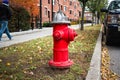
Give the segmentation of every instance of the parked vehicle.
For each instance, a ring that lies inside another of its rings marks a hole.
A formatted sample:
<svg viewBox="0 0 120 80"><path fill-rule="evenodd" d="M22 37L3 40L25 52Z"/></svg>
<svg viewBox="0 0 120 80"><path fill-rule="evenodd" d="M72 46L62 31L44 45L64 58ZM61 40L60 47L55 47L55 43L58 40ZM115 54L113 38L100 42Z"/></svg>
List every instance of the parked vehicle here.
<svg viewBox="0 0 120 80"><path fill-rule="evenodd" d="M107 8L105 8L101 9L101 12L105 12L105 18L103 22L103 36L105 36L105 41L106 45L109 45L114 42L118 42L119 41L120 43L120 0L114 0L112 1L111 1Z"/></svg>

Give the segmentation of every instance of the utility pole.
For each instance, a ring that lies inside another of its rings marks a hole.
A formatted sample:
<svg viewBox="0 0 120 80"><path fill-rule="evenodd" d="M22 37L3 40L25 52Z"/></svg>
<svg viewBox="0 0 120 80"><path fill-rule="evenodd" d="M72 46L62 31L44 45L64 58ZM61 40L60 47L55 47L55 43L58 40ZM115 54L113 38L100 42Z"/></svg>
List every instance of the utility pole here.
<svg viewBox="0 0 120 80"><path fill-rule="evenodd" d="M42 29L42 0L39 1L40 7L39 6L40 17L40 29Z"/></svg>
<svg viewBox="0 0 120 80"><path fill-rule="evenodd" d="M59 10L60 12L60 5L59 0L58 0Z"/></svg>
<svg viewBox="0 0 120 80"><path fill-rule="evenodd" d="M53 11L53 0L52 0L51 5L52 3L51 9L52 13L51 11L52 15L52 18L51 16L53 22L53 16L54 18Z"/></svg>

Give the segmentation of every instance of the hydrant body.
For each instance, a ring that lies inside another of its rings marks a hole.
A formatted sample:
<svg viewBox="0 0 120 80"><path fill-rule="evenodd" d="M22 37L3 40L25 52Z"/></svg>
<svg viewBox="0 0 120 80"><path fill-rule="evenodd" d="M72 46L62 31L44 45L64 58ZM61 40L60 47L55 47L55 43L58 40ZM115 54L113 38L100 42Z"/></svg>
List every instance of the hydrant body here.
<svg viewBox="0 0 120 80"><path fill-rule="evenodd" d="M56 22L54 23L53 21L53 38L54 42L53 46L54 44L53 51L53 60L50 60L49 63L50 66L58 68L66 68L70 67L73 63L73 61L69 59L68 48L68 44L69 46L70 41L73 41L75 37L76 36L77 36L76 32L72 29L68 28L68 23L70 22L64 22L66 21L62 22Z"/></svg>

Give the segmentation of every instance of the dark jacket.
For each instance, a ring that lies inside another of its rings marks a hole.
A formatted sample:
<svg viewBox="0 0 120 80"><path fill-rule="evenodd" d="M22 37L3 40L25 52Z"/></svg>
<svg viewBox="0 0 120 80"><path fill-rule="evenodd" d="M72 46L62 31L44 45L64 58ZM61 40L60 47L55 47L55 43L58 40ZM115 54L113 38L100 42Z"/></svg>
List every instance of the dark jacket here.
<svg viewBox="0 0 120 80"><path fill-rule="evenodd" d="M0 21L5 21L10 20L12 14L10 9L9 6L3 5L5 4L0 4Z"/></svg>

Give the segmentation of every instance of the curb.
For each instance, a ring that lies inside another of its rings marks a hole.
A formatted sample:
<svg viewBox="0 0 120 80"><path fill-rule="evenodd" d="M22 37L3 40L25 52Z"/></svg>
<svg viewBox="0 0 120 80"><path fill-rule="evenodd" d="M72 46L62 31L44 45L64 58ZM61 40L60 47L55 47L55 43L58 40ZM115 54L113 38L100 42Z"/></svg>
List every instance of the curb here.
<svg viewBox="0 0 120 80"><path fill-rule="evenodd" d="M101 34L102 29L101 28L100 33L98 37L96 45L94 51L91 61L90 66L88 73L86 77L86 80L101 80L101 74L100 70L101 64L101 40L102 32Z"/></svg>

